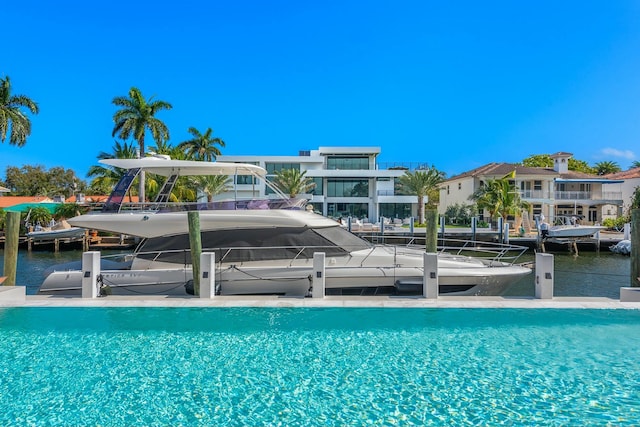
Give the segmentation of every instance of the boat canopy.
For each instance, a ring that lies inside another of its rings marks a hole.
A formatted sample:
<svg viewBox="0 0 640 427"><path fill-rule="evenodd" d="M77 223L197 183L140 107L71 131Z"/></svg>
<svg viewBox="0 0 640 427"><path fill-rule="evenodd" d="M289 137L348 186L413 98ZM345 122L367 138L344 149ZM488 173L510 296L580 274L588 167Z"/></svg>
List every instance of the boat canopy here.
<svg viewBox="0 0 640 427"><path fill-rule="evenodd" d="M260 166L243 163L214 162L183 160L173 160L155 156L138 159L105 159L98 161L106 165L129 170L139 168L151 173L163 176L177 175L182 176L213 175L225 175L229 176L240 175L251 175L261 177L266 177L266 170Z"/></svg>

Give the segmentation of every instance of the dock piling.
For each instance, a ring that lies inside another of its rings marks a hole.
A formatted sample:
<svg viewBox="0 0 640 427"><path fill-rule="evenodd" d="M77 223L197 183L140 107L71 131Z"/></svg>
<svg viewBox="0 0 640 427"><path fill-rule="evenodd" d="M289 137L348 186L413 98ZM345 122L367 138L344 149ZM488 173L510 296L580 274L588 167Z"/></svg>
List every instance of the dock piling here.
<svg viewBox="0 0 640 427"><path fill-rule="evenodd" d="M5 231L4 258L3 276L6 276L3 286L16 286L17 261L18 255L19 236L20 214L19 212L7 212L6 215Z"/></svg>
<svg viewBox="0 0 640 427"><path fill-rule="evenodd" d="M312 286L312 298L325 298L325 258L326 254L323 252L315 252L313 256L313 263Z"/></svg>

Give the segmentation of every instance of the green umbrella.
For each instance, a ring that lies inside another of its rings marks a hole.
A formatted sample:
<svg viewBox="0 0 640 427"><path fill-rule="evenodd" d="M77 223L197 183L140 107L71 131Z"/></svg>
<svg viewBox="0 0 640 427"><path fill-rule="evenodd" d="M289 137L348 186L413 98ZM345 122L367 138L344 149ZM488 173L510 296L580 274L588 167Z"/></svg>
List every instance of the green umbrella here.
<svg viewBox="0 0 640 427"><path fill-rule="evenodd" d="M5 212L27 212L32 209L36 207L42 207L47 209L51 214L55 213L56 208L61 204L57 203L50 203L46 202L40 203L32 202L34 203L22 203L11 206L4 209Z"/></svg>

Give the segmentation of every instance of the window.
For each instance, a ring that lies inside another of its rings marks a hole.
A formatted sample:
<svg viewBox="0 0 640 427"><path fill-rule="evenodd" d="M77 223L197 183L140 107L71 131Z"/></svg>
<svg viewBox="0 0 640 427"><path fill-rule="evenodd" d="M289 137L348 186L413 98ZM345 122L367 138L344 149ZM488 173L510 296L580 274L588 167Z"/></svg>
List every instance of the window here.
<svg viewBox="0 0 640 427"><path fill-rule="evenodd" d="M368 218L368 203L327 203L327 216L334 218L345 218L349 217L356 218Z"/></svg>
<svg viewBox="0 0 640 427"><path fill-rule="evenodd" d="M380 205L380 215L386 218L398 218L402 219L406 218L411 217L411 204L405 203L385 203Z"/></svg>
<svg viewBox="0 0 640 427"><path fill-rule="evenodd" d="M369 170L369 157L327 157L326 162L326 168L329 170Z"/></svg>
<svg viewBox="0 0 640 427"><path fill-rule="evenodd" d="M542 181L538 180L535 180L534 183L534 190L539 191L543 190L542 189Z"/></svg>
<svg viewBox="0 0 640 427"><path fill-rule="evenodd" d="M461 190L462 186L461 183L458 183L458 190Z"/></svg>
<svg viewBox="0 0 640 427"><path fill-rule="evenodd" d="M340 180L332 179L327 181L327 197L369 197L369 181L365 179L359 180L348 180L350 179Z"/></svg>

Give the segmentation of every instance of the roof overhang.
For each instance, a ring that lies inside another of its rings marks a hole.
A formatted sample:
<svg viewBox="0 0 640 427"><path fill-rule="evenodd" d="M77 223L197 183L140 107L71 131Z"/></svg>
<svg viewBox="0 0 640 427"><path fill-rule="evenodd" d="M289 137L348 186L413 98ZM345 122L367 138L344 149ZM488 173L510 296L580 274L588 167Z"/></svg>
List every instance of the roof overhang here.
<svg viewBox="0 0 640 427"><path fill-rule="evenodd" d="M262 177L266 176L266 170L260 166L241 163L210 162L200 161L178 160L164 159L156 157L147 157L139 159L106 159L98 161L103 164L124 169L141 168L148 172L164 176L168 176L176 174L181 176L216 175L256 175Z"/></svg>

